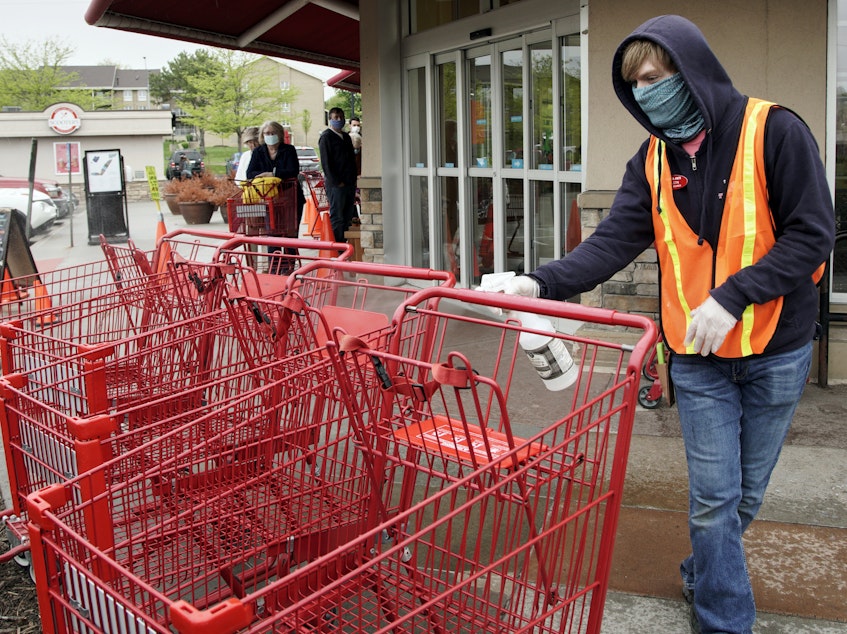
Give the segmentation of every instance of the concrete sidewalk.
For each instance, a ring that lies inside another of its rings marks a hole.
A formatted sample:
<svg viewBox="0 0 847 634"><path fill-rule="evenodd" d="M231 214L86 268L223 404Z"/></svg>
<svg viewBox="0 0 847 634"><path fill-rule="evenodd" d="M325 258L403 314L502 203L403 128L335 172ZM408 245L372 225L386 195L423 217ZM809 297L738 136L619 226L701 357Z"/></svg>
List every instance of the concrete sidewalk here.
<svg viewBox="0 0 847 634"><path fill-rule="evenodd" d="M824 388L808 385L758 519L750 528L746 546L759 612L756 634L809 633L835 634L847 632L847 475L847 386ZM663 406L655 410L642 410L637 413L602 634L623 634L647 632L680 633L688 632L687 609L679 590L678 561L687 554L687 479L676 409ZM88 245L87 217L83 209L73 217L73 247L71 247L71 222L67 218L45 235L35 236L31 250L36 261L51 268L99 260L103 255L98 245ZM160 214L152 201L129 204L129 236L140 249L153 249ZM162 216L168 230L193 228L162 204ZM226 232L228 226L217 212L211 223L194 227Z"/></svg>

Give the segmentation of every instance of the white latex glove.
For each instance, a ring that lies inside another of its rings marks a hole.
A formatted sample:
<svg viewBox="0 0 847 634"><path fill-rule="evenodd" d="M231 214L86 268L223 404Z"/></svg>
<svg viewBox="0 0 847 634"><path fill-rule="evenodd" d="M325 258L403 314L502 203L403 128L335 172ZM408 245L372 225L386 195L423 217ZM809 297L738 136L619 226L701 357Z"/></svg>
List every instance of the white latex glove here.
<svg viewBox="0 0 847 634"><path fill-rule="evenodd" d="M694 342L694 352L706 356L717 351L723 343L727 335L737 322L735 318L715 300L711 296L691 312L692 320L685 337L684 343L685 347Z"/></svg>
<svg viewBox="0 0 847 634"><path fill-rule="evenodd" d="M532 277L521 275L507 279L504 285L504 293L533 298L538 298L540 290L539 285Z"/></svg>

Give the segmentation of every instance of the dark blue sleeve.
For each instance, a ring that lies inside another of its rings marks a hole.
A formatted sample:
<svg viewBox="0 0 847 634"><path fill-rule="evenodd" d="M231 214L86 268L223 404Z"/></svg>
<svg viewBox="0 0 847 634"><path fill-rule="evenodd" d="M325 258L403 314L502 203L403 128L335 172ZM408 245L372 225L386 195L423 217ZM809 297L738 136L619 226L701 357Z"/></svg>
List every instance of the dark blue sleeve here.
<svg viewBox="0 0 847 634"><path fill-rule="evenodd" d="M543 265L529 274L541 284L541 296L552 299L565 300L579 293L588 291L608 279L631 262L654 241L654 235L651 211L652 200L644 169L646 152L646 143L640 152L628 162L625 174L607 217L600 222L594 232L564 258Z"/></svg>
<svg viewBox="0 0 847 634"><path fill-rule="evenodd" d="M740 316L747 305L763 303L789 294L808 281L819 265L828 259L834 243L834 214L829 185L816 142L809 129L801 119L788 110L776 108L768 116L765 135L765 166L771 212L773 217L776 242L770 251L756 263L737 272L711 293L715 300L736 317Z"/></svg>

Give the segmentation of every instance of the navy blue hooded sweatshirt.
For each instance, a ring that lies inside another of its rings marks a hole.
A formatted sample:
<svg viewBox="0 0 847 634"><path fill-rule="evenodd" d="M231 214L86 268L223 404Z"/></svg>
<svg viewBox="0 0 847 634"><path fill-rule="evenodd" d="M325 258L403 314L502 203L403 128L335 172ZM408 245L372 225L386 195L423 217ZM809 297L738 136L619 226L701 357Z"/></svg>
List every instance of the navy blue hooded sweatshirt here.
<svg viewBox="0 0 847 634"><path fill-rule="evenodd" d="M673 191L675 202L693 231L699 236L700 247L712 250L719 234L724 198L735 155L747 99L735 87L698 28L684 17L665 15L646 21L623 41L614 55L612 77L616 94L624 106L649 133L665 140L671 173L686 176L688 185ZM738 319L747 305L766 302L783 295L785 299L778 327L764 354L788 351L806 344L814 336L819 294L810 276L828 258L834 242L834 214L830 191L816 142L807 126L797 115L782 107L770 111L765 130L765 170L776 241L771 251L754 265L744 268L711 291L712 297ZM608 216L598 226L594 233L565 258L546 264L530 274L540 283L542 297L562 299L590 290L622 269L654 241L651 194L644 169L649 138L629 162ZM621 77L622 53L631 40L651 40L666 50L677 67L705 119L706 136L693 158L652 124L633 98L632 85Z"/></svg>

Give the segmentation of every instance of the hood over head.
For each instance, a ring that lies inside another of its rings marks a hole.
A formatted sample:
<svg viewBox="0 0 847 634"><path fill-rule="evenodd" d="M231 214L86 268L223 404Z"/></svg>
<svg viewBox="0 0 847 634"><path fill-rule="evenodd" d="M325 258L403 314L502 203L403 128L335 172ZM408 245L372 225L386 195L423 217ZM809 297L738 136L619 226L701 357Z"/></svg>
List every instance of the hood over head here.
<svg viewBox="0 0 847 634"><path fill-rule="evenodd" d="M704 118L706 131L719 129L724 115L734 101L743 97L733 86L730 78L708 44L704 36L697 26L685 18L674 15L663 15L651 19L636 28L619 46L614 56L612 74L613 84L616 94L624 106L651 134L665 138L662 131L654 126L635 100L631 84L623 79L621 72L623 53L628 44L635 40L651 40L667 51L683 78Z"/></svg>

